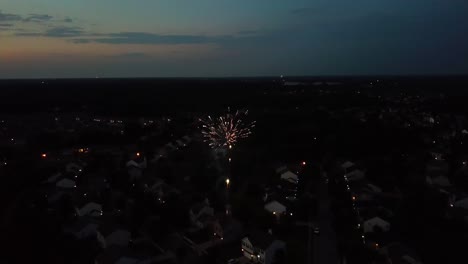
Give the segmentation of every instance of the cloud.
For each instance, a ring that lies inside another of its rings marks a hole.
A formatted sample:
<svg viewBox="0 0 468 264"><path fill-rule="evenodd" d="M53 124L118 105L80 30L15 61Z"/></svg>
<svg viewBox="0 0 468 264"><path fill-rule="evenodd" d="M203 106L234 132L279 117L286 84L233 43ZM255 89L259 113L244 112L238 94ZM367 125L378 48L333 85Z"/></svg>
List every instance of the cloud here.
<svg viewBox="0 0 468 264"><path fill-rule="evenodd" d="M9 23L0 23L0 27L10 27L15 26L13 24Z"/></svg>
<svg viewBox="0 0 468 264"><path fill-rule="evenodd" d="M36 37L43 36L43 34L42 33L34 32L22 32L24 31L23 29L21 30L20 31L15 33L15 36L24 37Z"/></svg>
<svg viewBox="0 0 468 264"><path fill-rule="evenodd" d="M67 17L67 18L64 19L63 22L70 23L74 22L73 21L73 19Z"/></svg>
<svg viewBox="0 0 468 264"><path fill-rule="evenodd" d="M82 36L86 33L85 32L82 28L78 27L69 27L62 26L58 27L55 27L48 29L44 32L18 32L15 34L16 36L31 37L39 37L37 36L56 38L63 38L78 37Z"/></svg>
<svg viewBox="0 0 468 264"><path fill-rule="evenodd" d="M232 37L226 36L216 36L194 35L169 35L157 34L141 32L120 32L122 33L96 34L94 35L99 37L92 38L87 38L75 39L71 42L78 43L83 43L94 42L108 44L141 44L145 45L162 44L196 44L215 43L225 41Z"/></svg>
<svg viewBox="0 0 468 264"><path fill-rule="evenodd" d="M0 12L0 22L7 22L14 21L18 21L22 20L22 17L18 15L14 14L4 13L3 14L1 10Z"/></svg>
<svg viewBox="0 0 468 264"><path fill-rule="evenodd" d="M68 37L76 37L81 36L85 33L83 29L79 27L70 27L62 26L60 27L56 27L49 29L45 32L44 36L49 37L55 37L59 38Z"/></svg>
<svg viewBox="0 0 468 264"><path fill-rule="evenodd" d="M52 16L45 14L28 14L30 15L22 20L25 22L44 22L52 20L53 18Z"/></svg>
<svg viewBox="0 0 468 264"><path fill-rule="evenodd" d="M147 54L142 52L130 52L126 53L118 54L110 57L115 58L133 59L139 59L151 57Z"/></svg>

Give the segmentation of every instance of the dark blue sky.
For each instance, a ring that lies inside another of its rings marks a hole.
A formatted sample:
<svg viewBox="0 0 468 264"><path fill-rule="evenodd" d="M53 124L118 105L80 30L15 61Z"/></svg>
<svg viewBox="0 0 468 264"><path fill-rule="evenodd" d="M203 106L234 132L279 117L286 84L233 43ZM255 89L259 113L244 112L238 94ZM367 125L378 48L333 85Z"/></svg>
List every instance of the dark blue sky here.
<svg viewBox="0 0 468 264"><path fill-rule="evenodd" d="M468 0L396 0L388 1L354 0L297 0L293 1L275 0L141 0L137 1L123 0L21 0L3 0L0 9L0 78L75 77L159 77L291 75L460 74L468 74Z"/></svg>

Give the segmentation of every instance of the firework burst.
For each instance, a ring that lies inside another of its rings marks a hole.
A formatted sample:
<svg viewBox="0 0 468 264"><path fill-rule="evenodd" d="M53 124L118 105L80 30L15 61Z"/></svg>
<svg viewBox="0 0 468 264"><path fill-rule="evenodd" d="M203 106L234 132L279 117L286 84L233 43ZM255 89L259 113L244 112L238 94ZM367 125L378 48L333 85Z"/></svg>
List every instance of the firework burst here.
<svg viewBox="0 0 468 264"><path fill-rule="evenodd" d="M201 126L203 137L206 139L203 141L208 142L210 147L215 148L222 148L227 147L231 148L241 139L247 138L252 134L251 129L255 128L255 121L250 123L245 123L243 120L244 117L248 115L248 111L241 111L237 110L233 115L228 107L228 112L224 115L217 118L213 118L209 115L207 119L200 119L202 126Z"/></svg>

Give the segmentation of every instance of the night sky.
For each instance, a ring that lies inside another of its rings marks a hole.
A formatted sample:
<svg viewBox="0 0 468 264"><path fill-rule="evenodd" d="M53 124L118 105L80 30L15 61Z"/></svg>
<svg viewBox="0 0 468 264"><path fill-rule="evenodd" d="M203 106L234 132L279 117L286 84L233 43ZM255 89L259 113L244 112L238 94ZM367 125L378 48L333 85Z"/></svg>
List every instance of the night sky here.
<svg viewBox="0 0 468 264"><path fill-rule="evenodd" d="M0 0L0 78L111 77L163 77L317 75L365 75L468 74L468 0L299 0L112 0Z"/></svg>

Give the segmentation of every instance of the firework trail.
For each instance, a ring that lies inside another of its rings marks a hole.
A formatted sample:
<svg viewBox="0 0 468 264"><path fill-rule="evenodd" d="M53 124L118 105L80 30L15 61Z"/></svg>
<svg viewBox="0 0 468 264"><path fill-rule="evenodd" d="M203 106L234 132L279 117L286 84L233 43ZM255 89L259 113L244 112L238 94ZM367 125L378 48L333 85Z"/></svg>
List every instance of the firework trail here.
<svg viewBox="0 0 468 264"><path fill-rule="evenodd" d="M209 146L213 148L222 148L227 147L231 148L241 139L247 138L252 134L252 130L255 126L255 121L250 123L246 123L242 120L248 115L248 110L242 111L237 110L233 115L228 107L228 112L225 114L217 118L213 118L209 115L207 119L199 119L202 123L201 130L206 143L207 141Z"/></svg>

